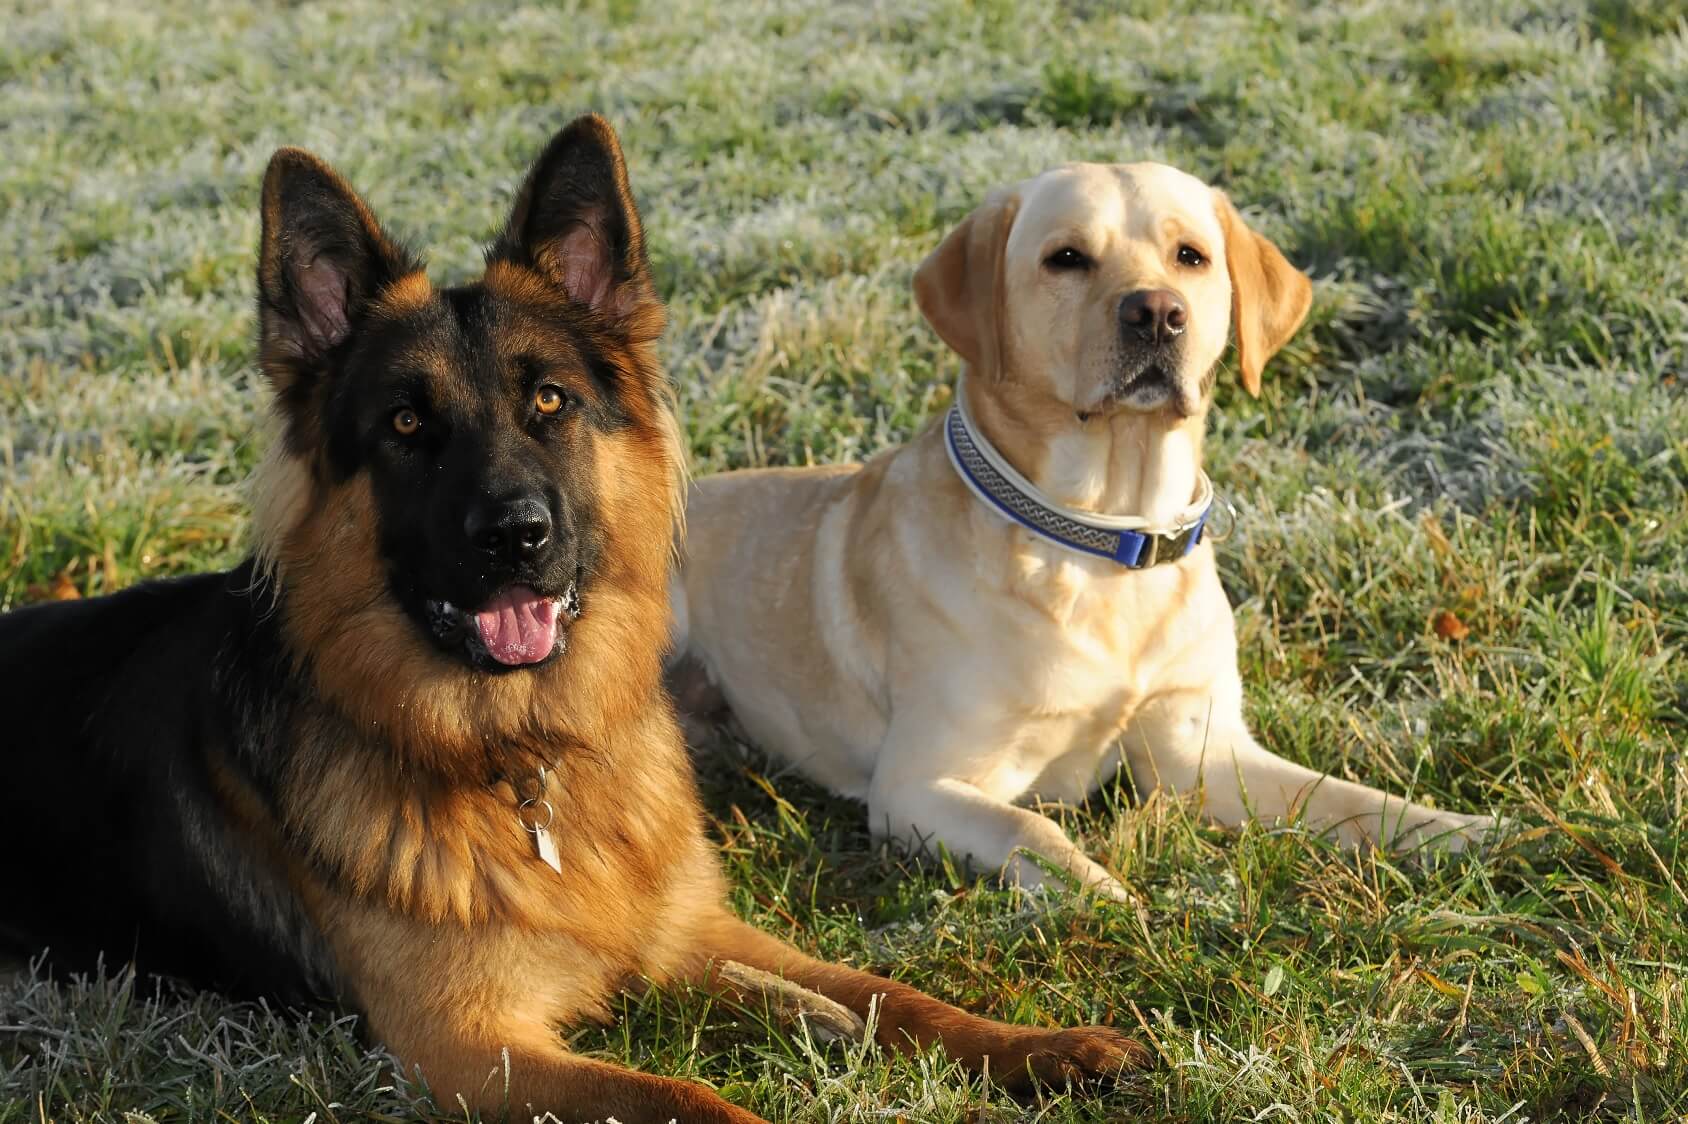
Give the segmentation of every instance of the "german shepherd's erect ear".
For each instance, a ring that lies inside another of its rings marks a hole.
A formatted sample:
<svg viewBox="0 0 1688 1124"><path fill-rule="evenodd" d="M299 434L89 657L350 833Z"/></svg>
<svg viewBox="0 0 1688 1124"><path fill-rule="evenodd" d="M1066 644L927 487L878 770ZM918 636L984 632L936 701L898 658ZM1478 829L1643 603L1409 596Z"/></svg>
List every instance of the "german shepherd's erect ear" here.
<svg viewBox="0 0 1688 1124"><path fill-rule="evenodd" d="M282 148L271 157L262 188L262 229L258 271L260 359L283 404L297 407L331 366L335 352L348 339L359 318L382 289L421 267L382 230L370 209L340 175L313 154L299 148Z"/></svg>
<svg viewBox="0 0 1688 1124"><path fill-rule="evenodd" d="M655 340L663 326L648 269L643 233L616 133L606 120L595 113L576 118L553 138L531 169L515 199L506 227L487 252L488 264L503 261L529 268L561 289L570 300L596 314L604 326L637 341Z"/></svg>

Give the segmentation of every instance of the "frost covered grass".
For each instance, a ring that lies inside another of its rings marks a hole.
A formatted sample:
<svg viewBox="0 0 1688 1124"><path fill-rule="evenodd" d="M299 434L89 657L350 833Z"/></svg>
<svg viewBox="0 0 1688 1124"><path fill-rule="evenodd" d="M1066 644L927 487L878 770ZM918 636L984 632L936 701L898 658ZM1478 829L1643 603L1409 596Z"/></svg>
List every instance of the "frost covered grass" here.
<svg viewBox="0 0 1688 1124"><path fill-rule="evenodd" d="M1222 379L1208 467L1243 516L1219 563L1238 610L1251 715L1265 743L1290 757L1447 806L1501 811L1518 825L1509 844L1457 862L1355 857L1294 831L1214 831L1173 802L1107 794L1068 823L1137 896L1127 907L1024 898L936 863L920 866L871 845L860 806L828 797L735 745L707 747L699 763L743 912L819 953L892 972L946 998L1016 1021L1111 1021L1152 1040L1164 1064L1103 1097L1013 1103L934 1056L897 1060L733 1020L694 994L628 1000L616 1026L577 1032L577 1049L710 1082L773 1120L1666 1120L1688 1113L1688 763L1688 99L1688 12L1678 0L1621 0L1341 5L1106 3L577 3L551 7L70 3L0 4L0 607L20 605L67 581L85 594L233 561L245 547L242 483L262 445L252 312L257 180L274 146L301 143L334 161L446 280L470 273L526 159L575 111L600 108L622 129L671 320L665 351L683 402L696 470L858 458L910 435L946 401L956 365L912 310L911 267L991 186L1066 159L1165 159L1218 183L1317 280L1314 314L1252 402ZM53 981L25 970L0 990L0 1121L381 1119L415 1114L423 1102L333 1013L279 1013L111 976Z"/></svg>

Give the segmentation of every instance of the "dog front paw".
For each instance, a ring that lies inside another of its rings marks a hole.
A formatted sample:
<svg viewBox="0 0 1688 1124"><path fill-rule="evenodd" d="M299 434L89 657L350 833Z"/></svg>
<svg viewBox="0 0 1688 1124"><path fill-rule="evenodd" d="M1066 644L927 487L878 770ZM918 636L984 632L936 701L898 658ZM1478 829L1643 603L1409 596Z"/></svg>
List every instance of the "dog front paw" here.
<svg viewBox="0 0 1688 1124"><path fill-rule="evenodd" d="M1102 866L1077 853L1070 859L1072 870L1060 871L1039 856L1022 851L1015 854L1004 867L1002 874L1004 883L1027 891L1057 894L1070 893L1074 888L1106 901L1129 902L1134 900L1129 890Z"/></svg>
<svg viewBox="0 0 1688 1124"><path fill-rule="evenodd" d="M1028 1032L1011 1064L1001 1064L1011 1059L993 1059L992 1071L999 1083L1011 1091L1026 1091L1035 1086L1059 1087L1115 1080L1129 1072L1145 1069L1153 1063L1153 1054L1143 1045L1120 1031L1108 1027L1090 1026L1051 1031Z"/></svg>
<svg viewBox="0 0 1688 1124"><path fill-rule="evenodd" d="M1506 823L1485 815L1465 814L1420 808L1421 815L1401 825L1392 840L1392 847L1398 851L1420 850L1456 854L1485 846L1505 833Z"/></svg>

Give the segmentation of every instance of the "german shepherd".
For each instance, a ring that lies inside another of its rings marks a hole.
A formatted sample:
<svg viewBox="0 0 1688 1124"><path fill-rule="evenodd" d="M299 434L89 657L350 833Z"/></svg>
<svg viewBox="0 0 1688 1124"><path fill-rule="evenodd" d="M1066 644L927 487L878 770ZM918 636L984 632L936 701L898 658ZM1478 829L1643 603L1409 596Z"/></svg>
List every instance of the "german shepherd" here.
<svg viewBox="0 0 1688 1124"><path fill-rule="evenodd" d="M686 981L750 1006L733 961L826 996L861 1016L876 1004L878 1041L897 1050L942 1043L949 1055L1012 1086L1110 1074L1144 1061L1143 1049L1112 1028L1021 1028L973 1016L892 980L816 961L734 917L661 672L684 454L656 343L664 324L618 139L603 118L585 115L561 130L533 165L475 283L437 289L340 175L304 150L277 151L264 176L258 277L260 365L273 388L278 435L255 480L254 556L231 572L149 583L100 599L29 607L0 618L0 694L8 722L0 929L11 944L81 966L101 955L233 994L343 1004L445 1103L624 1121L756 1121L697 1083L643 1074L570 1054L557 1029L607 1014L618 988Z"/></svg>

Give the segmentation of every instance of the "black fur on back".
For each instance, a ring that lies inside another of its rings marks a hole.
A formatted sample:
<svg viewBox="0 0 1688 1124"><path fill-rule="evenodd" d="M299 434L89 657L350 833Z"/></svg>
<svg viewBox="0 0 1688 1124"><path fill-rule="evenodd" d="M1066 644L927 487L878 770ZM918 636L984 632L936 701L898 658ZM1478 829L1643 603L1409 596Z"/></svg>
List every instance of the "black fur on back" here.
<svg viewBox="0 0 1688 1124"><path fill-rule="evenodd" d="M146 583L109 597L29 607L0 616L0 705L10 717L1 766L8 780L0 826L4 878L0 894L0 941L30 956L46 949L54 966L84 971L101 955L239 997L266 996L287 1002L323 1001L335 992L327 959L295 898L248 835L232 824L213 790L207 761L218 758L262 795L270 791L289 750L287 732L299 682L278 636L273 592L247 564L231 572Z"/></svg>

